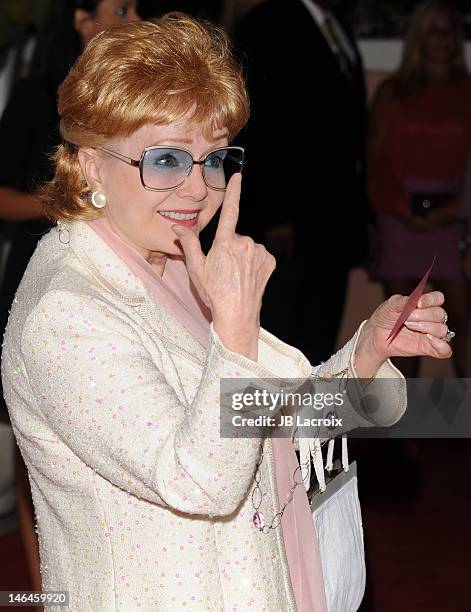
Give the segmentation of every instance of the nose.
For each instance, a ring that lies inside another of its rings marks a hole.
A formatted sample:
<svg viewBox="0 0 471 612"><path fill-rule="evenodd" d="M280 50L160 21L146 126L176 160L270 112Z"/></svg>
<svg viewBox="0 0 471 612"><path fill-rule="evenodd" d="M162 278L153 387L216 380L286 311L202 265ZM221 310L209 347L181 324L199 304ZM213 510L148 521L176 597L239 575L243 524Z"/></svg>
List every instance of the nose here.
<svg viewBox="0 0 471 612"><path fill-rule="evenodd" d="M196 201L200 201L207 197L207 187L204 181L201 166L195 163L189 175L181 186L177 190L178 195Z"/></svg>

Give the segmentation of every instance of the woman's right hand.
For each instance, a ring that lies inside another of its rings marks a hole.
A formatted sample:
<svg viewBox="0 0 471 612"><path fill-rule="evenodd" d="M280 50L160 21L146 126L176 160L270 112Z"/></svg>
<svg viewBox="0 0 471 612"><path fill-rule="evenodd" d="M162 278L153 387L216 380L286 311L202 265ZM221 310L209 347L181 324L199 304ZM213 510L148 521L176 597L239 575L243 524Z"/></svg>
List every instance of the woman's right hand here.
<svg viewBox="0 0 471 612"><path fill-rule="evenodd" d="M262 299L267 283L276 266L276 259L260 244L255 243L252 238L235 234L238 219L241 182L241 176L239 172L233 176L228 184L221 210L220 218L211 249L205 257L198 236L191 229L175 224L171 227L179 238L185 257L189 275L201 298L211 310L214 328L226 348L256 361L258 356L258 340Z"/></svg>

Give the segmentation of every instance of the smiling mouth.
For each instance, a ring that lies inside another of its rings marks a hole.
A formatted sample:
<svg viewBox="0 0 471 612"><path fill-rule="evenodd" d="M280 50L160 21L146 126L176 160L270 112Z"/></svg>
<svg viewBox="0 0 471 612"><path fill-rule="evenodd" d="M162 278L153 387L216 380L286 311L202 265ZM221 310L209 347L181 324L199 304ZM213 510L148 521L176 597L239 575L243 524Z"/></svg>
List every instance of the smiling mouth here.
<svg viewBox="0 0 471 612"><path fill-rule="evenodd" d="M178 220L190 220L195 219L198 215L200 211L199 210L195 211L188 211L181 210L177 211L159 211L159 214L167 218Z"/></svg>
<svg viewBox="0 0 471 612"><path fill-rule="evenodd" d="M170 222L191 227L197 224L198 217L201 210L199 209L197 210L189 210L167 211L159 211L159 214Z"/></svg>

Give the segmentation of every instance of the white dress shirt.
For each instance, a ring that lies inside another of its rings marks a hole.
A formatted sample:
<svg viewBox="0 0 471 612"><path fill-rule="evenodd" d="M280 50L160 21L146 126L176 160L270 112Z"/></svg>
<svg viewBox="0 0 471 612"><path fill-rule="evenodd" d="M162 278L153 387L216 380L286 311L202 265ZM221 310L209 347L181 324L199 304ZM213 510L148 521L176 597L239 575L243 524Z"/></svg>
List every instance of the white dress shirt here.
<svg viewBox="0 0 471 612"><path fill-rule="evenodd" d="M323 9L317 4L311 0L301 0L301 1L318 25L332 51L336 56L339 52L337 41L341 44L341 51L347 56L353 67L357 62L356 53L341 25L339 23L333 14ZM329 16L334 27L337 40L334 40L328 33L324 25L327 16Z"/></svg>

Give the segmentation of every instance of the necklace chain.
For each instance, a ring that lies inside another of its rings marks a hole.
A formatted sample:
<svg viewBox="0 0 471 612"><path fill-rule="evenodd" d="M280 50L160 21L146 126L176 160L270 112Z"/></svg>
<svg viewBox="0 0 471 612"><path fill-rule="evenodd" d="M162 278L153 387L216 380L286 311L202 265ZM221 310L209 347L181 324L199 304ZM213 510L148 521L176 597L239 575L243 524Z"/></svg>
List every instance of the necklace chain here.
<svg viewBox="0 0 471 612"><path fill-rule="evenodd" d="M296 480L296 473L301 470L303 464L297 466L293 473L293 483L286 496L286 500L280 509L273 517L269 524L265 522L264 516L260 509L263 499L266 494L263 494L260 487L261 474L260 469L263 459L263 449L261 449L260 455L256 465L255 480L255 485L251 496L252 506L254 511L252 520L256 528L266 535L270 529L275 529L280 525L283 514L287 506L292 500L294 496L294 492L297 486L304 483L304 479ZM348 372L349 368L347 367L337 373L336 378L343 378L348 377ZM323 379L328 380L335 377L327 375L319 376L312 374L311 377L317 380ZM321 446L325 444L329 440L322 440Z"/></svg>
<svg viewBox="0 0 471 612"><path fill-rule="evenodd" d="M286 501L277 513L273 517L269 525L265 523L263 514L259 511L264 495L261 491L260 484L261 474L259 468L263 460L263 452L262 450L256 466L255 481L255 486L252 492L252 505L254 510L253 521L256 527L262 532L266 534L271 529L277 528L281 522L283 514L288 504L292 501L296 487L299 485L304 483L304 479L296 480L296 475L298 471L301 471L301 465L297 466L293 473L293 483L289 491L286 496ZM323 440L320 445L326 444L327 440Z"/></svg>

